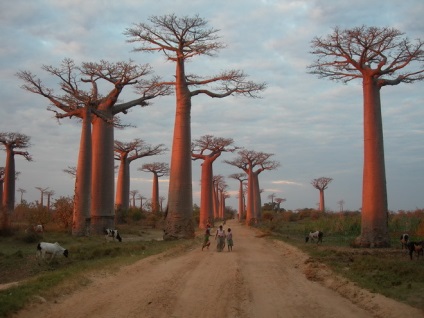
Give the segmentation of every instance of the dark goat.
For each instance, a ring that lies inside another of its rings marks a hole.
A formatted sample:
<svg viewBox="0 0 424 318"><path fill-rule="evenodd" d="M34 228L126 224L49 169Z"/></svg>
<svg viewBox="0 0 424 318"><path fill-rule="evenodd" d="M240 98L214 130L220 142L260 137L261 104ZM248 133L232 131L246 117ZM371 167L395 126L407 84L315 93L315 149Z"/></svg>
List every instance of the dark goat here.
<svg viewBox="0 0 424 318"><path fill-rule="evenodd" d="M423 255L423 249L424 241L415 242L411 241L412 242L408 242L407 246L409 251L410 258L412 261L413 257L412 256L414 252L416 252L417 258L418 260L420 253L422 257Z"/></svg>

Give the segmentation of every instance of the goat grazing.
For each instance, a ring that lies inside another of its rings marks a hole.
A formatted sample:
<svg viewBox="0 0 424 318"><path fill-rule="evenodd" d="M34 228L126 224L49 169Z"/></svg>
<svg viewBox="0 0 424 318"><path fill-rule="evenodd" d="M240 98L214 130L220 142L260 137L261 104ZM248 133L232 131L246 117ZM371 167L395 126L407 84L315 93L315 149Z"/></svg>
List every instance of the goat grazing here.
<svg viewBox="0 0 424 318"><path fill-rule="evenodd" d="M306 244L311 238L311 241L315 242L315 240L317 240L317 244L320 243L322 243L323 234L324 233L320 231L316 231L314 232L310 232L308 236L306 236L305 240Z"/></svg>
<svg viewBox="0 0 424 318"><path fill-rule="evenodd" d="M418 260L420 253L422 257L423 255L424 257L423 244L424 246L424 241L416 242L415 242L412 241L407 243L407 247L409 251L410 258L412 261L413 257L413 253L416 252L417 258Z"/></svg>
<svg viewBox="0 0 424 318"><path fill-rule="evenodd" d="M39 261L40 257L44 260L46 259L46 254L52 255L48 261L50 262L56 255L63 255L68 258L68 250L59 245L58 241L54 243L40 242L39 244L38 242L36 256Z"/></svg>
<svg viewBox="0 0 424 318"><path fill-rule="evenodd" d="M32 233L30 232L37 233L43 233L44 231L44 226L42 224L38 224L36 225L32 225L24 231L26 232L24 233Z"/></svg>
<svg viewBox="0 0 424 318"><path fill-rule="evenodd" d="M406 234L402 234L400 238L401 246L402 249L408 249L407 245L409 240L409 235L405 233Z"/></svg>
<svg viewBox="0 0 424 318"><path fill-rule="evenodd" d="M119 230L113 229L104 228L104 231L106 239L110 238L111 237L114 241L115 239L115 238L120 242L122 242L122 239L118 231Z"/></svg>

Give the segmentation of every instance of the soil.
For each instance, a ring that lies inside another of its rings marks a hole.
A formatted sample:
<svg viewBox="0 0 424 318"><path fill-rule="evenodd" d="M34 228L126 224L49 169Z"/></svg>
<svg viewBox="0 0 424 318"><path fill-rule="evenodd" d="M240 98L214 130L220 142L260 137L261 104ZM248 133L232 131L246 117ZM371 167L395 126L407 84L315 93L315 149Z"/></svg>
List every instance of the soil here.
<svg viewBox="0 0 424 318"><path fill-rule="evenodd" d="M99 317L103 318L130 317L156 318L165 317L179 318L192 317L212 318L297 317L341 317L345 318L376 317L424 317L424 312L380 295L371 293L342 278L338 277L322 264L310 261L307 255L296 248L283 242L268 239L254 229L241 226L235 219L226 223L225 227L231 227L233 233L234 243L233 251L216 252L216 242L212 236L210 248L202 251L201 246L177 253L170 251L141 260L129 266L123 267L113 274L100 273L90 277L91 283L71 294L61 295L49 300L39 297L31 305L12 316L16 318L57 317Z"/></svg>

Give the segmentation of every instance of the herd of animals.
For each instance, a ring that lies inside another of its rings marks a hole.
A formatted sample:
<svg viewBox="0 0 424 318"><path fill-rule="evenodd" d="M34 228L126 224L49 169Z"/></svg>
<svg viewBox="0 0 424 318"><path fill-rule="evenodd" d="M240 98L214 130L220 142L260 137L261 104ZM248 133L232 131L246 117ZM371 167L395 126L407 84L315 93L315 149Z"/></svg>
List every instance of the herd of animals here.
<svg viewBox="0 0 424 318"><path fill-rule="evenodd" d="M424 250L424 241L409 241L409 234L405 234L407 233L401 235L400 239L401 245L401 249L403 250L404 249L408 250L411 261L413 258L413 254L415 253L418 259L420 255L423 256ZM316 232L311 232L306 236L305 240L306 244L310 239L312 243L316 241L316 244L322 243L323 235L324 235L322 231L314 231Z"/></svg>
<svg viewBox="0 0 424 318"><path fill-rule="evenodd" d="M53 259L57 256L62 255L68 257L69 251L61 246L60 246L58 242L52 243L44 242L40 242L37 246L37 250L36 255L38 260L42 259L50 262ZM413 254L415 253L418 260L420 255L424 258L424 241L409 241L409 235L405 233L400 236L401 250L406 249L409 253L410 259L413 260ZM305 243L312 242L316 242L316 244L322 243L324 234L322 231L315 231L308 234L305 239ZM106 240L112 239L113 241L117 240L122 243L122 238L119 233L117 229L112 229L104 228L104 233ZM31 230L38 233L42 233L44 229L43 225L34 225Z"/></svg>

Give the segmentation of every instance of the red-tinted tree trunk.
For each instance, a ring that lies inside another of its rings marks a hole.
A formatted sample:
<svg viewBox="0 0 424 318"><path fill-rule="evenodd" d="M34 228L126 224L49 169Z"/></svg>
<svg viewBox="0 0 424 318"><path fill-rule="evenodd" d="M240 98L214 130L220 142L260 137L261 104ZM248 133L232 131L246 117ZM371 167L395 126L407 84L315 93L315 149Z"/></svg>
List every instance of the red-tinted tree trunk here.
<svg viewBox="0 0 424 318"><path fill-rule="evenodd" d="M4 180L3 201L3 205L9 213L13 212L14 208L15 194L15 162L14 153L13 149L6 147L6 158L5 173Z"/></svg>
<svg viewBox="0 0 424 318"><path fill-rule="evenodd" d="M91 174L92 168L92 152L91 129L91 114L88 106L84 111L80 142L78 161L76 173L75 188L73 214L72 235L77 236L81 236L86 235L89 230L90 218L91 190L91 182L92 178Z"/></svg>
<svg viewBox="0 0 424 318"><path fill-rule="evenodd" d="M255 184L252 169L247 170L249 171L244 170L248 175L247 199L246 216L246 224L250 226L252 222L255 217L254 213L255 207L254 202L255 204L254 194L255 196L254 185Z"/></svg>
<svg viewBox="0 0 424 318"><path fill-rule="evenodd" d="M385 169L382 118L381 113L380 92L380 88L372 78L364 77L363 85L364 101L364 156L363 179L361 234L356 240L356 245L367 247L386 247L390 245L390 239L388 233L388 211Z"/></svg>
<svg viewBox="0 0 424 318"><path fill-rule="evenodd" d="M152 212L156 212L155 213L159 212L160 208L159 203L159 189L158 174L155 172L153 172L152 192Z"/></svg>
<svg viewBox="0 0 424 318"><path fill-rule="evenodd" d="M128 210L129 208L130 184L129 179L130 181L130 164L127 156L122 156L120 162L117 180L116 195L115 205L117 210Z"/></svg>
<svg viewBox="0 0 424 318"><path fill-rule="evenodd" d="M325 202L324 193L324 189L319 189L320 200L319 203L319 208L321 212L325 212Z"/></svg>
<svg viewBox="0 0 424 318"><path fill-rule="evenodd" d="M184 65L184 61L182 57L177 60L176 67L176 109L172 149L170 171L168 203L168 213L166 219L164 232L164 239L193 238L194 236L193 208L192 187L191 144L191 97L185 80Z"/></svg>
<svg viewBox="0 0 424 318"><path fill-rule="evenodd" d="M202 164L201 175L201 192L200 209L200 213L199 228L205 229L208 222L214 218L213 211L213 198L214 194L213 187L213 159L209 158L206 155Z"/></svg>
<svg viewBox="0 0 424 318"><path fill-rule="evenodd" d="M241 221L243 217L244 210L244 206L243 189L243 181L241 180L239 180L239 192L238 209L238 220Z"/></svg>
<svg viewBox="0 0 424 318"><path fill-rule="evenodd" d="M114 192L115 187L114 182L114 126L99 118L93 119L93 131L92 136L93 154L92 189L91 216L91 229L92 233L97 234L103 233L103 228L114 228L114 218L115 214L114 209ZM108 116L112 119L112 115Z"/></svg>

